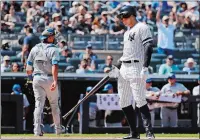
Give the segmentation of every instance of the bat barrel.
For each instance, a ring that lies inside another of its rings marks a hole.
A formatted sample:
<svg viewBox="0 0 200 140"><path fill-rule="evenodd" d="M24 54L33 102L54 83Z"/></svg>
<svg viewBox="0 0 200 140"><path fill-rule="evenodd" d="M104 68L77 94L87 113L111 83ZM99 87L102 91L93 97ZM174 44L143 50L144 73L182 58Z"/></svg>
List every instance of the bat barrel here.
<svg viewBox="0 0 200 140"><path fill-rule="evenodd" d="M105 76L104 78L95 85L95 87L93 87L91 91L82 99L68 112L61 118L66 119L79 105L80 107L80 104L84 102L86 100L98 90L111 78L109 76Z"/></svg>

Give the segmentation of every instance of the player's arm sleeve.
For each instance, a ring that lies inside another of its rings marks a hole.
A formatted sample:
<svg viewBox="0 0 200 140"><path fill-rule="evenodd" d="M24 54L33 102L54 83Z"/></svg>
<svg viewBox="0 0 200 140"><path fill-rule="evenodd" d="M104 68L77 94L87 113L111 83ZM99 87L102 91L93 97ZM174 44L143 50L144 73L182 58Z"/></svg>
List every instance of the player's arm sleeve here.
<svg viewBox="0 0 200 140"><path fill-rule="evenodd" d="M59 50L56 48L52 55L52 63L51 61L52 65L58 65L59 59L60 61Z"/></svg>
<svg viewBox="0 0 200 140"><path fill-rule="evenodd" d="M32 70L33 66L34 53L34 49L32 49L29 54L27 61L26 71L28 71Z"/></svg>
<svg viewBox="0 0 200 140"><path fill-rule="evenodd" d="M143 66L146 67L148 67L150 65L151 57L153 50L153 41L151 32L148 26L146 24L145 26L141 28L140 32L142 44L144 48L144 62Z"/></svg>

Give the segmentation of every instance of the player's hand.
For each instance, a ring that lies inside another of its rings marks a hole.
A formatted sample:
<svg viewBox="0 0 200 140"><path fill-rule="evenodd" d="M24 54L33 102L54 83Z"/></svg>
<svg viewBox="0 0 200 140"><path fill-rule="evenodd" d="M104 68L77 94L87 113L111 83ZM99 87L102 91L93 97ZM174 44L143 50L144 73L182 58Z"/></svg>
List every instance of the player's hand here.
<svg viewBox="0 0 200 140"><path fill-rule="evenodd" d="M177 91L176 94L178 96L183 94L183 92L181 91Z"/></svg>
<svg viewBox="0 0 200 140"><path fill-rule="evenodd" d="M56 89L57 85L57 81L54 81L51 85L50 90L53 91Z"/></svg>

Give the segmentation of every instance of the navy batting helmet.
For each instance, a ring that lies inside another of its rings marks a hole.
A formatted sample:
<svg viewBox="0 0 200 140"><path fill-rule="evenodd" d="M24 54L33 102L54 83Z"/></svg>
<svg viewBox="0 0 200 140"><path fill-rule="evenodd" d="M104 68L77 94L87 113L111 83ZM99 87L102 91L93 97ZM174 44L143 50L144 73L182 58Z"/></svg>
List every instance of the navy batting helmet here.
<svg viewBox="0 0 200 140"><path fill-rule="evenodd" d="M123 18L127 18L131 16L132 15L136 17L136 10L133 6L127 5L125 6L123 6L120 10L118 17L118 18L122 19Z"/></svg>

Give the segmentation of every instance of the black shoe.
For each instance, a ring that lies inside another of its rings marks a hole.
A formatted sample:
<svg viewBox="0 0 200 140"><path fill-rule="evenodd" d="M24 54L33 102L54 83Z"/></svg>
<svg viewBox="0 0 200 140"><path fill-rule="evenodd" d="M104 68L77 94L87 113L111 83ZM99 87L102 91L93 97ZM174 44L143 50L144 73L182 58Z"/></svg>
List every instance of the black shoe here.
<svg viewBox="0 0 200 140"><path fill-rule="evenodd" d="M155 139L154 133L151 131L147 131L146 134L147 139Z"/></svg>
<svg viewBox="0 0 200 140"><path fill-rule="evenodd" d="M131 133L127 136L122 138L125 139L140 139L140 135L137 133Z"/></svg>

